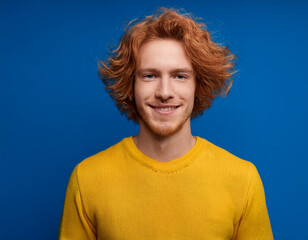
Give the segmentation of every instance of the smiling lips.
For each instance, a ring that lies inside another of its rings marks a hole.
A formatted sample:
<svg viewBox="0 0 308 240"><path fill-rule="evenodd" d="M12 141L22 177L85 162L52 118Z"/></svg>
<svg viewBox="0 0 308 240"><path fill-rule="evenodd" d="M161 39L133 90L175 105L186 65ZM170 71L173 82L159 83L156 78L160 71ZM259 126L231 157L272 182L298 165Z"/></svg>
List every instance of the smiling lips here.
<svg viewBox="0 0 308 240"><path fill-rule="evenodd" d="M169 114L174 112L179 106L173 106L169 105L161 106L154 106L150 105L150 107L154 109L154 111L160 114Z"/></svg>

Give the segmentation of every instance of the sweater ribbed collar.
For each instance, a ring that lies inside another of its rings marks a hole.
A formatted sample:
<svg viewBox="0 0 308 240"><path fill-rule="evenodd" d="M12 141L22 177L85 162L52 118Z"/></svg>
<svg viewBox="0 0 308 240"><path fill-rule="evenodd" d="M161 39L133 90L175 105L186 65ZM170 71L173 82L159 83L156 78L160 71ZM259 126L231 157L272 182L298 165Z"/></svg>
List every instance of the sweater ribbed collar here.
<svg viewBox="0 0 308 240"><path fill-rule="evenodd" d="M165 173L170 173L178 171L184 168L189 166L196 158L201 149L203 142L201 138L200 137L196 137L196 142L195 144L187 153L180 157L176 159L166 162L161 162L153 159L149 157L140 151L136 145L133 140L133 136L123 139L123 143L125 148L135 160L139 162L142 165L153 170L153 171Z"/></svg>

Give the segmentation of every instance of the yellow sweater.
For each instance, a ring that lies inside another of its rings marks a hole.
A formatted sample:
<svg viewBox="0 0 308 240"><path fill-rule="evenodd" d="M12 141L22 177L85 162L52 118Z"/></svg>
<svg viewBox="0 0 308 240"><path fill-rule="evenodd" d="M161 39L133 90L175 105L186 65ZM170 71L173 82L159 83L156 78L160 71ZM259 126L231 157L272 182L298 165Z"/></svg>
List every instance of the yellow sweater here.
<svg viewBox="0 0 308 240"><path fill-rule="evenodd" d="M195 146L185 155L177 159L167 162L159 162L148 157L138 150L131 136L108 149L88 158L77 165L71 174L66 193L64 206L59 231L58 239L63 240L93 239L106 240L201 240L242 239L246 240L253 239L267 240L273 238L265 200L263 186L255 166L251 163L240 159L204 139L198 137Z"/></svg>

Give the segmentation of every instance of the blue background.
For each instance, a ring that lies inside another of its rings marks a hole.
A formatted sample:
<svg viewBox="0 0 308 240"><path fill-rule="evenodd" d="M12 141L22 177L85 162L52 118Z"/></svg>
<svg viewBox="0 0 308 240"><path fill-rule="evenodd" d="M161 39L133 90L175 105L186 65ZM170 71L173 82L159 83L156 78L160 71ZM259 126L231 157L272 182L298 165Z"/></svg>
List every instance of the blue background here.
<svg viewBox="0 0 308 240"><path fill-rule="evenodd" d="M265 188L268 209L275 238L281 240L298 239L308 239L308 173L308 129L306 125L308 121L308 1L300 1L119 1L16 1L2 0L0 6L1 150L0 173L0 240L55 239L62 211L66 186L71 172L76 164L85 158L102 150L128 136L137 134L138 125L128 121L117 110L113 101L104 91L104 87L97 75L97 60L106 57L107 46L118 42L124 29L123 25L126 21L152 14L160 6L183 8L204 20L216 41L229 46L232 51L238 54L238 72L234 78L234 84L228 97L216 100L211 108L200 118L193 121L193 133L206 139L242 158L251 161L257 166Z"/></svg>

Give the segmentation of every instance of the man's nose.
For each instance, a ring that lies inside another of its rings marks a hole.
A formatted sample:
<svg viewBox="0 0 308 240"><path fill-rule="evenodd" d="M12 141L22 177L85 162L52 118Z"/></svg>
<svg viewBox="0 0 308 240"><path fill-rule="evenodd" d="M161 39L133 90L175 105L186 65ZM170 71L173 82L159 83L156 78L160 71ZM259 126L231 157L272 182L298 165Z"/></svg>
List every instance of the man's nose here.
<svg viewBox="0 0 308 240"><path fill-rule="evenodd" d="M175 94L174 95L174 90L172 85L172 81L169 77L165 76L166 77L161 77L161 78L156 89L155 96L155 97L160 98L162 99L160 100L168 100L169 98L173 98Z"/></svg>

